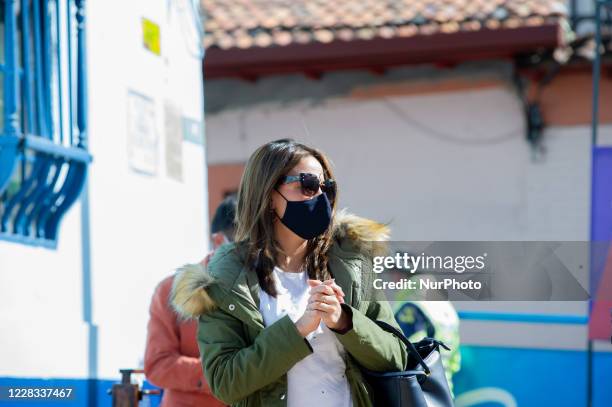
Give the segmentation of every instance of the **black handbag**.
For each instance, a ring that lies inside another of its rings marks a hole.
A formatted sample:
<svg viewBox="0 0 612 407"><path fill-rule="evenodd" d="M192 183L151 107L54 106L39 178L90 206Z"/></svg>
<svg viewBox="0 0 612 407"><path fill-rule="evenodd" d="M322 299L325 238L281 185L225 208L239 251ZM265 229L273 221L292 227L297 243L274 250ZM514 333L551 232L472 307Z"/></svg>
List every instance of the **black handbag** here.
<svg viewBox="0 0 612 407"><path fill-rule="evenodd" d="M375 322L383 329L397 336L406 346L409 356L407 364L402 372L375 372L361 367L362 374L370 389L374 407L454 407L453 399L449 388L441 358L440 347L450 350L445 344L433 338L425 338L413 344L399 330L386 322L376 320Z"/></svg>

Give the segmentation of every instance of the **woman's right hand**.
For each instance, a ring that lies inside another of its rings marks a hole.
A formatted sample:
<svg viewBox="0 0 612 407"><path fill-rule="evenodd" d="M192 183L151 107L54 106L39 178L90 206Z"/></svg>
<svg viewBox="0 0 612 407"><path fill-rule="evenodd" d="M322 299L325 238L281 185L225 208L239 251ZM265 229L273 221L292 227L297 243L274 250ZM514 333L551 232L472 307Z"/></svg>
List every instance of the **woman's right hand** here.
<svg viewBox="0 0 612 407"><path fill-rule="evenodd" d="M306 337L310 333L315 330L316 330L320 323L321 319L319 313L315 310L311 308L312 304L308 304L307 308L304 313L295 323L296 327L300 333L302 337Z"/></svg>

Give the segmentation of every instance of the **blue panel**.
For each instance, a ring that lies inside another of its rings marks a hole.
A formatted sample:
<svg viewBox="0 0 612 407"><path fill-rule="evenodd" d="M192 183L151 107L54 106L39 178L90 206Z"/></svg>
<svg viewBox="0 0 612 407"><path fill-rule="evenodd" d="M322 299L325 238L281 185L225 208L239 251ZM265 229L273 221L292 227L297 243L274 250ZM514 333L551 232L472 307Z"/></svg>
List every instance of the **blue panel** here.
<svg viewBox="0 0 612 407"><path fill-rule="evenodd" d="M107 392L112 386L120 381L118 372L116 381L110 380L84 379L54 379L22 378L0 377L0 386L45 387L51 386L55 387L68 386L75 388L75 400L53 401L38 402L18 401L4 402L0 401L0 407L13 407L17 406L22 407L58 406L67 407L106 407L111 406L112 398ZM146 396L152 407L158 407L162 397L158 395ZM157 388L146 381L143 385L143 389Z"/></svg>
<svg viewBox="0 0 612 407"><path fill-rule="evenodd" d="M597 242L591 245L590 288L593 300L590 304L591 317L588 336L592 339L608 339L610 335L610 314L612 306L610 287L603 282L612 282L612 275L603 275L608 260L612 254L610 242L612 238L612 147L594 147L592 153L592 176L591 241Z"/></svg>
<svg viewBox="0 0 612 407"><path fill-rule="evenodd" d="M610 407L612 403L612 352L594 352L593 357L593 407Z"/></svg>
<svg viewBox="0 0 612 407"><path fill-rule="evenodd" d="M587 394L587 376L586 372L587 360L586 352L574 351L462 346L461 351L462 362L461 371L454 376L455 393L458 400L462 397L467 397L469 391L474 398L482 395L482 402L468 405L476 407L492 406L499 407L507 407L512 404L500 402L504 397L513 399L519 407L530 407L552 406L559 407L575 407L586 406ZM496 392L486 388L493 388Z"/></svg>
<svg viewBox="0 0 612 407"><path fill-rule="evenodd" d="M505 397L514 400L519 407L539 407L544 406L567 407L586 407L586 352L574 351L548 350L463 346L461 350L462 356L462 369L454 378L457 401L471 392L471 398L483 400L479 403L464 404L465 407L506 407L509 405L496 400L501 400ZM43 405L74 406L110 406L111 397L105 392L115 383L119 381L119 373L116 380L59 379L17 378L0 378L0 386L75 386L77 397L75 401L50 402ZM612 388L609 384L612 380L612 353L594 352L594 388L593 407L609 407L612 399ZM151 407L159 406L161 396L149 396ZM41 403L20 402L19 406L40 406ZM156 388L145 380L143 388ZM12 406L17 404L0 402L0 406Z"/></svg>
<svg viewBox="0 0 612 407"><path fill-rule="evenodd" d="M592 185L591 234L591 241L612 241L612 147L595 147L592 153L593 164ZM597 288L603 268L603 264L595 264L592 273L592 291ZM605 255L601 254L597 256L596 260L605 260Z"/></svg>
<svg viewBox="0 0 612 407"><path fill-rule="evenodd" d="M496 321L499 321L521 323L535 323L540 324L544 323L549 324L568 324L572 325L576 324L581 325L589 323L587 316L571 315L537 314L503 313L491 312L460 311L457 313L462 320Z"/></svg>

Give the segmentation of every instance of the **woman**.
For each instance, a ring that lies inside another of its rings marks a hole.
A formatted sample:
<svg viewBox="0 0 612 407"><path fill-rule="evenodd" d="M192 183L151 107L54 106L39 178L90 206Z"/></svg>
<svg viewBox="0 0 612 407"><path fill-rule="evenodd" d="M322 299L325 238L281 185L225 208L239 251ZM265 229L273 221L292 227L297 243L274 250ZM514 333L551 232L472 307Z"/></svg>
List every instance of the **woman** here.
<svg viewBox="0 0 612 407"><path fill-rule="evenodd" d="M241 406L371 406L367 387L360 374L359 366L378 371L398 371L406 365L407 353L400 341L380 328L371 320L382 320L398 327L388 303L373 301L362 291L362 270L371 267L371 242L387 239L388 231L384 225L341 212L336 214L336 186L328 160L320 151L288 139L282 139L263 145L252 154L245 168L238 194L236 243L224 245L217 251L205 270L198 265L186 265L177 272L171 296L175 309L184 317L199 317L198 342L205 376L214 395L225 403Z"/></svg>

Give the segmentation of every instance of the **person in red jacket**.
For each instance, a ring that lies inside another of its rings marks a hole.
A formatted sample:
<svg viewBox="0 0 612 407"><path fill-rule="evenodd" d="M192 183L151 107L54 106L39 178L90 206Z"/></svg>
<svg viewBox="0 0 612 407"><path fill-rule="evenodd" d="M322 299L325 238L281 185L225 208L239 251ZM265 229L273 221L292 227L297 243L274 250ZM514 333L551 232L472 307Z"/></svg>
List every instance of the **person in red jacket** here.
<svg viewBox="0 0 612 407"><path fill-rule="evenodd" d="M204 377L200 357L197 341L197 331L198 321L194 319L185 322L179 321L178 316L171 307L168 299L172 286L174 275L170 275L160 282L156 288L150 306L150 319L148 325L147 340L144 361L144 369L147 380L156 386L164 389L160 407L216 407L225 405L214 398ZM217 209L211 226L213 250L225 243L233 241L236 200L234 196L228 196ZM201 262L205 265L213 253L209 253Z"/></svg>

